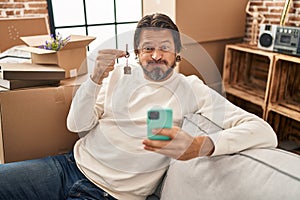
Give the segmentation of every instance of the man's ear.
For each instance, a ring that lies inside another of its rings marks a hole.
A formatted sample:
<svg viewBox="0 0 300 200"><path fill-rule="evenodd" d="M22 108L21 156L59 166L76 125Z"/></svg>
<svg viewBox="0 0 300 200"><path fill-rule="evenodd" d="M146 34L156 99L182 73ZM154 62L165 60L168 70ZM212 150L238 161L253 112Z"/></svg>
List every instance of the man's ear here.
<svg viewBox="0 0 300 200"><path fill-rule="evenodd" d="M135 49L134 52L137 58L139 52L138 49Z"/></svg>

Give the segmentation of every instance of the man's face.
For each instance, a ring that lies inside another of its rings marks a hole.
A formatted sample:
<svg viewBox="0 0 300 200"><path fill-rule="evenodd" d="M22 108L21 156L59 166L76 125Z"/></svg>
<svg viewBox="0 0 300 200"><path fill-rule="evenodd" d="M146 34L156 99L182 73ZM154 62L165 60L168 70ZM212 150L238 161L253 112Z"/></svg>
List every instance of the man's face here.
<svg viewBox="0 0 300 200"><path fill-rule="evenodd" d="M148 79L156 81L162 81L168 79L171 75L173 71L171 67L175 67L175 60L176 56L175 51L175 46L171 30L146 30L141 31L140 37L139 50L138 56L146 77Z"/></svg>

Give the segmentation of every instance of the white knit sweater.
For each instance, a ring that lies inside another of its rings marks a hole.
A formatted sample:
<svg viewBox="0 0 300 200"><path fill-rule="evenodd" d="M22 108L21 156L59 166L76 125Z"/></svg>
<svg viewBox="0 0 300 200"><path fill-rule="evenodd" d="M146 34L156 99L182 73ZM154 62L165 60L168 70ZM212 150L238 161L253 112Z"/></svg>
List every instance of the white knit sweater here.
<svg viewBox="0 0 300 200"><path fill-rule="evenodd" d="M216 147L212 156L237 152L249 148L272 147L277 145L276 135L268 124L254 115L246 112L232 104L205 84L195 76L185 76L175 72L168 80L161 82L152 82L145 79L141 67L132 65L132 75L123 75L123 67L116 67L102 85L97 85L90 79L81 85L73 99L67 121L68 129L74 132L89 132L86 136L77 141L74 148L74 154L78 167L86 176L90 180L116 198L123 200L141 200L154 191L170 162L170 158L156 153L145 151L141 142L147 137L146 124L147 110L154 107L167 107L173 109L173 124L180 127L184 115L198 111L225 130L210 135Z"/></svg>

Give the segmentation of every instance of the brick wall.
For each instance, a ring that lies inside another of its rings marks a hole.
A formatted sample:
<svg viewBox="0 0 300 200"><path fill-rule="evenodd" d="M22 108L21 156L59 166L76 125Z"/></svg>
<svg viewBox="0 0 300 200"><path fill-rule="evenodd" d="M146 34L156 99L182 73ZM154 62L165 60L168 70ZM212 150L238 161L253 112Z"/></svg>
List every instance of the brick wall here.
<svg viewBox="0 0 300 200"><path fill-rule="evenodd" d="M250 12L253 11L253 5L257 6L259 12L264 15L265 19L266 18L264 23L271 24L280 24L280 20L282 11L285 4L285 0L248 0L251 2L250 7ZM288 26L300 26L300 0L292 0L290 9L288 14L287 17L285 25ZM246 22L245 32L245 36L244 40L246 41L250 41L252 17L249 15L247 15Z"/></svg>
<svg viewBox="0 0 300 200"><path fill-rule="evenodd" d="M37 16L48 16L47 4L47 0L0 0L0 18L7 17L18 17Z"/></svg>

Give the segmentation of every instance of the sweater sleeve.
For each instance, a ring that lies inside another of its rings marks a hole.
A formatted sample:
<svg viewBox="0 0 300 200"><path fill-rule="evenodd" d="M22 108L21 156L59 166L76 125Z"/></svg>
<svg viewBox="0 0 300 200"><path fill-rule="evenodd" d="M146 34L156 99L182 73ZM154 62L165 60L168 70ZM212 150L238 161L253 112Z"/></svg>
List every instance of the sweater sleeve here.
<svg viewBox="0 0 300 200"><path fill-rule="evenodd" d="M70 131L75 132L82 132L91 130L97 123L103 112L103 106L104 96L103 85L99 85L93 82L89 76L88 80L83 83L78 89L72 101L69 112L67 118L67 127Z"/></svg>
<svg viewBox="0 0 300 200"><path fill-rule="evenodd" d="M198 95L198 113L200 113L224 129L224 130L214 133L208 135L213 141L215 148L212 156L235 153L246 149L255 148L272 148L277 146L277 136L269 124L265 121L257 116L246 111L234 105L221 95L201 82L197 81L193 83L194 92Z"/></svg>

